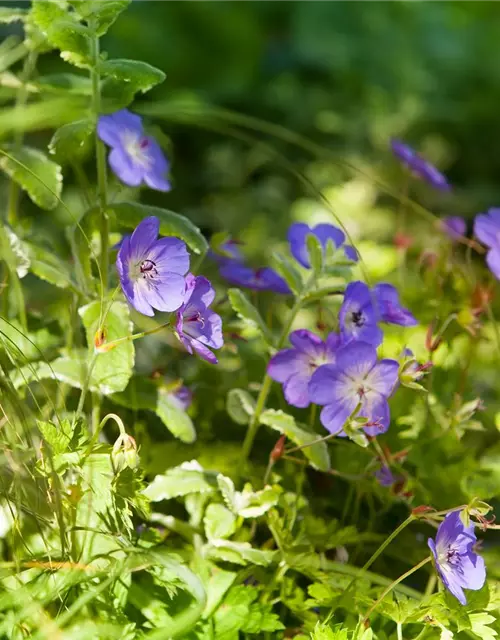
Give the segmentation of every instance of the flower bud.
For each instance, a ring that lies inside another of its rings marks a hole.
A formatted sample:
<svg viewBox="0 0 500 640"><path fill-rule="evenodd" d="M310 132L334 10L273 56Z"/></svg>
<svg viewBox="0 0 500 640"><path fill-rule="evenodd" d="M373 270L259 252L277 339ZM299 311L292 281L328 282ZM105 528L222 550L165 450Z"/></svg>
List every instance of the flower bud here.
<svg viewBox="0 0 500 640"><path fill-rule="evenodd" d="M95 348L99 351L105 342L106 340L106 333L105 329L101 327L97 331L94 337L94 344Z"/></svg>
<svg viewBox="0 0 500 640"><path fill-rule="evenodd" d="M137 445L134 438L126 433L121 433L113 445L113 449L111 455L111 459L114 470L118 473L126 468L135 469L139 464L139 457L137 451Z"/></svg>
<svg viewBox="0 0 500 640"><path fill-rule="evenodd" d="M278 440L274 446L273 450L271 451L270 458L273 462L277 461L283 456L286 439L286 436L282 435Z"/></svg>

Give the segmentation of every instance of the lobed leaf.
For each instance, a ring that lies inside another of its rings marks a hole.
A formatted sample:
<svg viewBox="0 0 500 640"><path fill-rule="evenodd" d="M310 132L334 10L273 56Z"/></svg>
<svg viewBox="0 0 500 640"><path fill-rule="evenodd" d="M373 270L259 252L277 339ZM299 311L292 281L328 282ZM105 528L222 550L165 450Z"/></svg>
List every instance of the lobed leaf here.
<svg viewBox="0 0 500 640"><path fill-rule="evenodd" d="M211 492L215 489L215 483L211 477L196 463L183 463L182 465L168 470L165 474L155 476L154 480L142 491L144 495L153 502L170 499L191 494L201 494Z"/></svg>
<svg viewBox="0 0 500 640"><path fill-rule="evenodd" d="M210 540L215 539L224 539L229 537L236 531L236 517L231 511L221 504L215 503L210 503L205 512L203 520L206 537Z"/></svg>
<svg viewBox="0 0 500 640"><path fill-rule="evenodd" d="M91 24L93 32L100 36L104 35L122 12L130 5L131 0L71 0L70 4L75 10L81 18Z"/></svg>

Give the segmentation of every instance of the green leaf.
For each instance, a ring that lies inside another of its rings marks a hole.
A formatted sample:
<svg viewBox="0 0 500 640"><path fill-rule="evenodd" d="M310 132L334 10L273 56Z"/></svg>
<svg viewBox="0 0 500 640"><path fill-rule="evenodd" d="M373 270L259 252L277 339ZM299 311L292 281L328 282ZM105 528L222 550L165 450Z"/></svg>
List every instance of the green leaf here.
<svg viewBox="0 0 500 640"><path fill-rule="evenodd" d="M59 455L67 452L74 433L74 429L72 423L66 419L57 425L51 422L37 421L37 425L45 441L50 447L54 455Z"/></svg>
<svg viewBox="0 0 500 640"><path fill-rule="evenodd" d="M272 260L271 258L272 265L278 273L286 282L292 291L297 295L301 293L303 288L303 281L300 273L292 262L284 256L276 252L272 254Z"/></svg>
<svg viewBox="0 0 500 640"><path fill-rule="evenodd" d="M43 356L43 351L53 348L60 342L60 338L52 334L45 328L30 333L25 335L18 321L8 321L7 319L0 317L0 342L3 349L7 352L14 362L22 364L32 360L40 360Z"/></svg>
<svg viewBox="0 0 500 640"><path fill-rule="evenodd" d="M203 520L206 535L209 540L214 539L221 539L230 537L236 531L236 517L232 512L221 504L215 503L210 503L205 512Z"/></svg>
<svg viewBox="0 0 500 640"><path fill-rule="evenodd" d="M345 284L341 284L337 285L331 285L319 288L315 290L310 292L304 296L304 303L308 303L320 300L329 296L338 295L343 295L345 288Z"/></svg>
<svg viewBox="0 0 500 640"><path fill-rule="evenodd" d="M141 409L155 412L169 431L183 442L190 443L196 441L196 432L190 417L178 404L169 387L160 385L142 376L135 376L123 392L111 396L111 400L135 411Z"/></svg>
<svg viewBox="0 0 500 640"><path fill-rule="evenodd" d="M160 388L158 391L156 406L154 410L167 428L172 434L183 442L188 443L193 443L196 439L196 432L190 417L183 409L176 405L175 400L169 392L165 389Z"/></svg>
<svg viewBox="0 0 500 640"><path fill-rule="evenodd" d="M278 485L272 486L267 486L262 490L254 492L250 484L246 484L241 492L236 490L233 482L229 477L219 474L217 477L217 482L225 503L234 514L244 518L255 518L261 516L278 503L282 490Z"/></svg>
<svg viewBox="0 0 500 640"><path fill-rule="evenodd" d="M40 381L46 379L52 379L69 385L76 388L82 388L83 381L87 373L87 367L83 353L75 351L65 356L62 356L49 363L45 362L38 362L18 368L11 375L12 384L17 388L27 385L34 381Z"/></svg>
<svg viewBox="0 0 500 640"><path fill-rule="evenodd" d="M250 543L242 542L235 542L227 540L211 540L208 547L208 553L211 558L242 565L252 564L260 566L267 566L271 564L276 554L275 551L262 550L251 547Z"/></svg>
<svg viewBox="0 0 500 640"><path fill-rule="evenodd" d="M49 153L55 156L59 162L70 162L78 160L86 155L89 150L91 137L94 131L94 125L90 119L83 119L66 124L56 130L48 146Z"/></svg>
<svg viewBox="0 0 500 640"><path fill-rule="evenodd" d="M255 401L251 395L246 391L242 389L230 389L227 395L226 410L232 420L238 424L247 425L255 410Z"/></svg>
<svg viewBox="0 0 500 640"><path fill-rule="evenodd" d="M133 341L125 340L109 351L94 355L96 359L92 372L91 387L106 395L121 391L125 389L132 375L135 351ZM79 313L86 331L88 347L93 350L94 340L97 331L103 329L107 342L130 336L132 332L132 325L128 305L122 302L105 303L102 305L98 300L79 309Z"/></svg>
<svg viewBox="0 0 500 640"><path fill-rule="evenodd" d="M323 264L323 249L321 244L317 236L311 233L312 234L307 234L306 241L307 250L311 266L311 267L316 274L320 274Z"/></svg>
<svg viewBox="0 0 500 640"><path fill-rule="evenodd" d="M107 210L116 216L116 222L120 227L129 228L135 228L145 217L152 216L158 217L160 224L160 234L166 236L175 236L185 241L192 251L197 254L204 255L208 249L208 243L200 231L190 220L183 216L168 210L147 205L143 205L131 202L121 202L121 203L110 205Z"/></svg>
<svg viewBox="0 0 500 640"><path fill-rule="evenodd" d="M104 35L122 12L129 6L132 0L74 0L69 3L75 8L81 19L92 22L92 30L99 36Z"/></svg>
<svg viewBox="0 0 500 640"><path fill-rule="evenodd" d="M298 446L302 446L318 439L318 435L305 430L298 426L292 416L281 411L269 409L264 412L260 417L260 422L274 429L280 433L285 435ZM330 458L326 442L315 442L315 443L302 449L302 451L310 461L312 466L322 471L326 471L330 469Z"/></svg>
<svg viewBox="0 0 500 640"><path fill-rule="evenodd" d="M135 92L139 91L143 93L148 91L154 86L164 81L166 76L164 72L146 63L137 60L121 59L113 59L104 61L100 66L100 72L102 76L108 76L125 83L129 85Z"/></svg>
<svg viewBox="0 0 500 640"><path fill-rule="evenodd" d="M39 77L34 84L41 92L45 92L59 94L67 94L81 96L92 96L92 84L88 77L71 73L61 73L59 74L53 74Z"/></svg>
<svg viewBox="0 0 500 640"><path fill-rule="evenodd" d="M69 13L55 2L39 1L33 3L30 19L50 44L60 50L61 57L68 62L78 67L87 68L91 65L90 44L90 34L88 29L77 21L73 15Z"/></svg>
<svg viewBox="0 0 500 640"><path fill-rule="evenodd" d="M490 627L489 625L496 622L496 618L493 616L485 612L481 612L479 613L473 613L469 614L472 632L478 636L483 640L494 640L498 634L496 630Z"/></svg>
<svg viewBox="0 0 500 640"><path fill-rule="evenodd" d="M27 147L23 147L18 150L6 145L4 149L8 155L0 154L0 168L26 192L34 203L43 209L49 210L55 208L59 201L62 189L62 176L61 167L52 161L39 150Z"/></svg>
<svg viewBox="0 0 500 640"><path fill-rule="evenodd" d="M25 245L27 249L30 262L30 271L39 278L47 282L60 288L74 288L75 286L68 272L68 265L58 258L56 254L37 245L25 242Z"/></svg>
<svg viewBox="0 0 500 640"><path fill-rule="evenodd" d="M259 330L265 340L270 344L272 344L272 335L261 316L259 312L249 300L245 294L240 290L235 288L228 289L228 295L230 303L233 309L242 320Z"/></svg>
<svg viewBox="0 0 500 640"><path fill-rule="evenodd" d="M22 241L9 227L5 226L5 232L12 252L13 262L15 264L16 272L20 279L26 276L29 270L31 262L30 260L28 248L25 242Z"/></svg>
<svg viewBox="0 0 500 640"><path fill-rule="evenodd" d="M192 461L168 470L165 474L156 476L150 485L143 490L143 494L153 502L170 499L191 494L201 494L214 491L215 485L214 479L202 469L198 463Z"/></svg>
<svg viewBox="0 0 500 640"><path fill-rule="evenodd" d="M0 23L4 24L7 23L7 24L18 21L24 21L28 15L28 10L17 7L0 7Z"/></svg>

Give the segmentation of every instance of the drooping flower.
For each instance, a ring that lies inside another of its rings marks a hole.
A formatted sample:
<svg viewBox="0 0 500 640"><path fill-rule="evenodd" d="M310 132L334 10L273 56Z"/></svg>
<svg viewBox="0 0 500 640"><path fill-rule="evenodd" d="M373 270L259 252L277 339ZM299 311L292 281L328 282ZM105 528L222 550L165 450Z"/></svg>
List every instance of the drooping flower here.
<svg viewBox="0 0 500 640"><path fill-rule="evenodd" d="M99 138L111 148L108 160L113 171L120 180L125 184L132 187L136 187L143 183L154 189L162 191L169 191L171 187L166 177L169 169L169 164L159 145L154 138L144 133L141 117L125 109L123 109L110 115L99 116L97 131Z"/></svg>
<svg viewBox="0 0 500 640"><path fill-rule="evenodd" d="M389 487L393 485L396 481L396 480L389 467L384 464L374 474L377 480L381 486L385 487Z"/></svg>
<svg viewBox="0 0 500 640"><path fill-rule="evenodd" d="M394 286L387 283L380 283L373 288L372 292L375 302L376 309L382 321L403 326L416 326L418 322L410 311L404 307L400 305L398 292Z"/></svg>
<svg viewBox="0 0 500 640"><path fill-rule="evenodd" d="M423 180L435 188L444 191L449 191L451 187L446 178L440 171L422 157L413 149L408 145L401 141L396 139L391 139L391 147L394 154L415 176Z"/></svg>
<svg viewBox="0 0 500 640"><path fill-rule="evenodd" d="M465 220L459 216L445 216L441 221L441 227L444 232L448 235L451 240L456 240L461 237L465 236L467 228Z"/></svg>
<svg viewBox="0 0 500 640"><path fill-rule="evenodd" d="M340 339L338 335L331 332L325 341L321 340L317 335L307 330L297 330L290 334L289 339L293 347L279 352L272 357L268 365L267 372L272 379L282 384L285 397L288 403L294 406L304 408L310 404L308 385L314 372L322 365L335 362L335 352L339 345Z"/></svg>
<svg viewBox="0 0 500 640"><path fill-rule="evenodd" d="M215 297L215 292L209 281L205 277L188 274L186 278L186 289L183 304L177 311L175 328L176 334L187 351L191 354L195 352L205 360L213 364L217 364L217 359L210 349L218 349L223 346L222 321L219 315L209 308Z"/></svg>
<svg viewBox="0 0 500 640"><path fill-rule="evenodd" d="M185 275L189 268L189 256L184 242L175 237L167 237L158 239L159 221L154 215L141 221L132 234L124 237L117 256L116 265L122 289L128 301L136 310L145 315L154 316L154 309L169 312L177 310L183 304L185 289Z"/></svg>
<svg viewBox="0 0 500 640"><path fill-rule="evenodd" d="M444 585L459 601L464 606L467 601L463 589L480 590L484 584L486 577L484 559L475 553L474 546L477 540L474 530L474 523L466 527L460 516L461 511L453 511L442 521L438 529L435 541L431 538L428 539L428 544L434 558L436 570Z"/></svg>
<svg viewBox="0 0 500 640"><path fill-rule="evenodd" d="M312 376L309 386L309 396L311 401L320 405L325 405L321 412L321 421L324 427L333 434L340 434L348 418L359 408L357 416L366 418L368 422L362 427L367 435L374 436L384 432L389 428L390 414L387 400L393 392L397 384L399 366L397 361L386 359L378 361L376 350L373 346L362 342L351 342L337 350L334 365L322 365Z"/></svg>
<svg viewBox="0 0 500 640"><path fill-rule="evenodd" d="M240 263L234 260L227 260L222 265L219 272L222 277L232 284L255 290L267 290L286 295L292 293L284 279L280 276L271 267L264 267L255 270Z"/></svg>
<svg viewBox="0 0 500 640"><path fill-rule="evenodd" d="M288 238L291 252L294 257L300 264L306 268L310 268L310 260L307 248L307 236L312 235L316 236L325 252L328 240L331 240L336 248L344 246L344 253L349 260L356 261L359 259L356 251L352 246L344 245L345 235L343 231L332 225L328 224L320 224L312 228L304 223L293 223L289 229L288 234Z"/></svg>
<svg viewBox="0 0 500 640"><path fill-rule="evenodd" d="M480 214L475 218L474 225L474 235L485 245L489 248L486 258L487 264L490 270L497 279L500 279L500 208L490 208L486 214Z"/></svg>
<svg viewBox="0 0 500 640"><path fill-rule="evenodd" d="M354 340L362 341L377 346L381 344L383 337L382 331L377 325L377 315L373 297L368 286L360 281L356 281L347 286L339 314L340 329L342 337L345 343Z"/></svg>

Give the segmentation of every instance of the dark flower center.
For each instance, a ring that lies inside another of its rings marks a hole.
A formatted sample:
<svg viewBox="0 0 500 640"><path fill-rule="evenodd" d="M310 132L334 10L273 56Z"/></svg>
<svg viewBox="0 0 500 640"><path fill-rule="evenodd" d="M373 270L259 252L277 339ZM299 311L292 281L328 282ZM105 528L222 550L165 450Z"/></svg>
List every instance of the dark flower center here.
<svg viewBox="0 0 500 640"><path fill-rule="evenodd" d="M140 139L139 146L140 149L143 150L147 149L149 145L149 141L146 137Z"/></svg>
<svg viewBox="0 0 500 640"><path fill-rule="evenodd" d="M361 310L357 310L359 311L353 311L351 314L351 322L357 327L362 327L365 323L365 319Z"/></svg>
<svg viewBox="0 0 500 640"><path fill-rule="evenodd" d="M191 314L186 318L185 317L185 322L200 322L203 328L204 326L204 319L199 311L198 311Z"/></svg>
<svg viewBox="0 0 500 640"><path fill-rule="evenodd" d="M140 268L140 272L144 279L152 279L158 275L158 271L154 262L148 259L141 261Z"/></svg>

